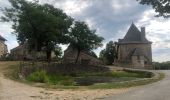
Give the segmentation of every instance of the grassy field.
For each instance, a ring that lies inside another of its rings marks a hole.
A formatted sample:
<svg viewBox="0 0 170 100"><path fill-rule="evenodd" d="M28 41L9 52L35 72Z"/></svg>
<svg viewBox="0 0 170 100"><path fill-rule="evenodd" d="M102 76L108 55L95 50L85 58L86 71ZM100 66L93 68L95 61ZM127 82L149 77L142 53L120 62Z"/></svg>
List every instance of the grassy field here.
<svg viewBox="0 0 170 100"><path fill-rule="evenodd" d="M55 75L49 75L44 71L38 71L31 73L28 77L27 76L25 81L21 81L18 76L19 62L6 62L3 66L3 72L5 76L11 79L17 80L21 82L34 84L35 83L43 83L45 84L41 85L42 87L53 88L72 89L82 88L97 89L103 89L122 88L136 86L143 85L161 80L162 78L163 80L164 75L160 73L158 76L159 77L149 78L153 75L149 75L148 73L142 72L137 72L119 71L113 71L109 73L107 72L90 73L86 73L75 75L60 75L59 73Z"/></svg>

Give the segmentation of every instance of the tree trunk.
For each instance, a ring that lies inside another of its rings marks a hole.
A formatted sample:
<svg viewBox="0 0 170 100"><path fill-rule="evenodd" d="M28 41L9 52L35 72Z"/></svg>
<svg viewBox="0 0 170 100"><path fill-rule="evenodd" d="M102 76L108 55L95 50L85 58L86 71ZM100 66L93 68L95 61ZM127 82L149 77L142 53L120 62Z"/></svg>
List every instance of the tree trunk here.
<svg viewBox="0 0 170 100"><path fill-rule="evenodd" d="M52 62L51 61L51 51L46 51L46 54L48 63Z"/></svg>
<svg viewBox="0 0 170 100"><path fill-rule="evenodd" d="M80 49L78 49L78 51L75 63L77 64L78 62L79 57L80 53Z"/></svg>

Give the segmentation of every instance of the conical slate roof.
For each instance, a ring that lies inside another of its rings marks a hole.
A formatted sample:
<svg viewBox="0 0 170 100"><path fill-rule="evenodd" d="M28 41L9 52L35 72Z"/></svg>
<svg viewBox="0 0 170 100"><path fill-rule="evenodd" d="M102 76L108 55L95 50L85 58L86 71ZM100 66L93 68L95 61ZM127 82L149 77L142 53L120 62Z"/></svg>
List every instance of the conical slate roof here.
<svg viewBox="0 0 170 100"><path fill-rule="evenodd" d="M135 42L140 43L140 42L143 43L152 43L146 39L145 35L146 34L140 31L139 30L136 26L132 23L129 29L124 38L125 39L123 39L119 42L128 43L132 43L130 42L135 43Z"/></svg>
<svg viewBox="0 0 170 100"><path fill-rule="evenodd" d="M0 35L0 40L5 41L7 40Z"/></svg>

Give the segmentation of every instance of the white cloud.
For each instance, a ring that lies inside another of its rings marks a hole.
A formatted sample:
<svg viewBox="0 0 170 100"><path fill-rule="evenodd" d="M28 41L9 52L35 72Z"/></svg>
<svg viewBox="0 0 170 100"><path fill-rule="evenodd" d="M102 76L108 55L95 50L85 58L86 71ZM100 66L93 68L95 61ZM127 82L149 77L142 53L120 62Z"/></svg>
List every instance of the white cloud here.
<svg viewBox="0 0 170 100"><path fill-rule="evenodd" d="M95 50L98 55L100 51L100 50L104 49L106 43L110 41L110 40L117 41L118 38L123 38L127 31L132 21L136 24L137 24L137 27L145 26L146 27L147 35L146 33L147 38L153 42L153 59L157 61L163 61L170 60L170 57L167 55L170 55L170 29L169 27L170 23L170 19L158 18L157 18L153 16L157 14L147 6L144 6L140 5L136 2L131 0L40 0L40 4L48 3L53 5L58 8L60 8L69 15L77 20L86 21L92 30L93 29L97 29L97 34L104 37L105 38L104 45L103 47L96 50ZM16 41L16 37L10 34L13 30L11 28L11 24L1 23L0 24L0 34L4 36L8 41L7 42L8 48L10 49L18 45ZM9 3L5 0L0 0L0 7L10 6L9 5ZM67 46L62 46L63 50L65 50Z"/></svg>
<svg viewBox="0 0 170 100"><path fill-rule="evenodd" d="M170 54L170 51L167 51L167 49L170 49L170 29L169 27L170 23L170 19L165 19L161 17L155 17L156 13L155 14L154 10L147 10L149 11L145 11L142 16L140 20L138 20L137 24L140 26L145 26L146 28L146 32L147 38L153 42L152 46L153 48L153 59L156 61L165 61L170 60L170 58L168 54ZM166 53L165 51L166 49Z"/></svg>

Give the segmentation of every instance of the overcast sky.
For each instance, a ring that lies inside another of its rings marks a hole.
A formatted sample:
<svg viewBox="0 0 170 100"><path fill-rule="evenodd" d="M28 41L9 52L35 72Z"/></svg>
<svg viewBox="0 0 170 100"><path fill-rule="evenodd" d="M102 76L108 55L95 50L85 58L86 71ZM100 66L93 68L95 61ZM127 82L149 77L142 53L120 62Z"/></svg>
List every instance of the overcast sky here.
<svg viewBox="0 0 170 100"><path fill-rule="evenodd" d="M170 19L167 19L154 17L155 13L153 9L151 7L147 6L139 5L137 1L135 0L39 0L41 4L42 3L48 3L53 5L58 8L63 9L63 11L69 15L77 20L79 20L87 22L91 29L95 29L97 30L96 34L97 34L104 37L105 39L103 42L104 46L103 47L96 50L95 51L97 54L104 48L106 43L111 40L116 42L119 38L123 38L126 33L132 22L139 28L143 26L146 27L146 36L149 40L153 42L152 46L153 58L154 61L160 61L158 62L166 61L170 60ZM0 34L8 40L6 43L8 46L9 50L17 46L18 44L15 35L11 34L12 31L10 23L0 23ZM0 7L6 7L10 6L7 0L0 0ZM63 45L63 49L67 48ZM0 17L2 15L1 11L0 13Z"/></svg>

